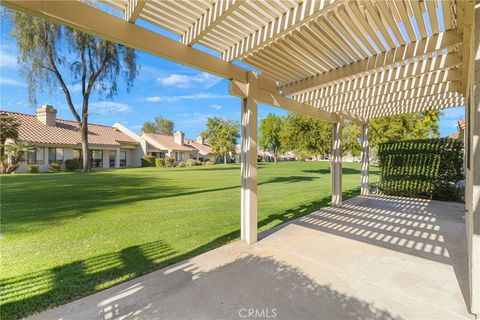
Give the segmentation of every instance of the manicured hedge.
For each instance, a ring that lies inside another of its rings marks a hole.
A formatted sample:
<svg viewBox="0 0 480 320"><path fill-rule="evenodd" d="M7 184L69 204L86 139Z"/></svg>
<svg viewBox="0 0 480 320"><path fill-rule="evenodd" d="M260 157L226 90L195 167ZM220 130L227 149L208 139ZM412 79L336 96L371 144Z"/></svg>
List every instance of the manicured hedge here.
<svg viewBox="0 0 480 320"><path fill-rule="evenodd" d="M379 163L381 170L381 176L379 184L379 190L386 194L391 195L451 201L461 201L464 190L461 181L464 180L463 167L463 145L461 141L445 138L440 139L427 139L391 142L380 144L378 149Z"/></svg>

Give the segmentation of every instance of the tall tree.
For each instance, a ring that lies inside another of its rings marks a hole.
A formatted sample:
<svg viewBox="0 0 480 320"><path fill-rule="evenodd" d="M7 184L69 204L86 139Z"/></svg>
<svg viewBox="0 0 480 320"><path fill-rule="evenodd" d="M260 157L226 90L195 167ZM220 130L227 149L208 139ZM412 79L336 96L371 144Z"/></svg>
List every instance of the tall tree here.
<svg viewBox="0 0 480 320"><path fill-rule="evenodd" d="M142 131L146 133L155 133L165 135L173 135L174 131L174 122L161 116L157 116L159 117L156 117L154 122L152 122L148 121L143 124Z"/></svg>
<svg viewBox="0 0 480 320"><path fill-rule="evenodd" d="M167 119L160 116L159 116L155 118L156 130L157 128L157 133L165 135L173 135L174 131L174 125L173 121Z"/></svg>
<svg viewBox="0 0 480 320"><path fill-rule="evenodd" d="M297 113L290 113L286 120L285 129L282 134L282 143L289 149L301 153L311 154L310 155L327 157L329 155L331 148L332 128L330 124L320 119L311 117Z"/></svg>
<svg viewBox="0 0 480 320"><path fill-rule="evenodd" d="M438 120L442 111L436 110L425 111L425 112L405 114L374 119L370 120L371 133L370 144L373 147L381 143L393 140L403 140L439 137L439 129Z"/></svg>
<svg viewBox="0 0 480 320"><path fill-rule="evenodd" d="M16 40L19 53L19 61L28 80L29 99L32 104L36 103L35 91L49 89L51 93L60 87L64 94L69 108L80 130L82 144L83 164L84 170L89 170L88 126L88 118L89 100L93 92L111 98L118 92L118 77L123 76L128 90L131 86L137 74L136 55L134 50L115 43L92 36L73 29L56 24L34 16L18 12L9 12L13 24L12 35ZM67 75L80 83L81 89L82 102L80 106L75 106L71 92L67 85Z"/></svg>
<svg viewBox="0 0 480 320"><path fill-rule="evenodd" d="M225 165L227 162L227 154L231 152L235 152L235 148L237 140L240 137L239 132L240 127L238 122L231 120L227 120L217 117L211 117L207 119L207 130L201 134L208 140L208 141L212 148L213 153L219 156L223 157Z"/></svg>
<svg viewBox="0 0 480 320"><path fill-rule="evenodd" d="M260 123L260 127L259 129L260 133L259 142L260 147L264 150L272 153L274 157L274 163L277 164L277 158L279 154L283 149L281 134L285 123L285 118L274 114L270 113L267 117L263 118Z"/></svg>
<svg viewBox="0 0 480 320"><path fill-rule="evenodd" d="M145 133L157 133L157 131L156 124L153 122L145 122L143 125L142 129L141 131Z"/></svg>

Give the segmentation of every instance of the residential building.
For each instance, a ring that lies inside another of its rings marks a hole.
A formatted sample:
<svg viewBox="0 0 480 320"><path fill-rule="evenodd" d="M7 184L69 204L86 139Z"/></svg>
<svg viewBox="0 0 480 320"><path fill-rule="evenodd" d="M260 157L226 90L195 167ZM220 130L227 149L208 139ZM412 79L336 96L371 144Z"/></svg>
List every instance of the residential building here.
<svg viewBox="0 0 480 320"><path fill-rule="evenodd" d="M88 125L88 135L90 163L92 169L136 167L141 167L141 156L148 154L161 158L168 156L178 161L191 159L215 161L216 157L212 152L211 146L206 143L203 138L199 137L195 140L185 138L183 132L178 131L172 136L148 133L137 134L119 123L112 126L93 124ZM0 113L11 115L20 123L18 140L27 143L33 147L26 155L17 172L28 172L30 166L36 166L42 172L47 171L51 162L59 162L65 170L65 160L74 159L82 160L81 136L78 125L75 121L56 119L57 110L48 104L37 109L35 115L6 111L0 111Z"/></svg>
<svg viewBox="0 0 480 320"><path fill-rule="evenodd" d="M148 133L142 132L140 137L147 141L147 153L158 158L170 157L177 161L184 161L188 159L206 160L215 161L216 157L212 152L211 146L206 143L202 137L198 137L196 140L186 139L184 133L179 130L172 135L165 135L153 133Z"/></svg>
<svg viewBox="0 0 480 320"><path fill-rule="evenodd" d="M12 116L20 123L18 140L27 143L34 148L26 154L26 161L22 162L17 172L28 172L30 166L37 166L40 171L47 171L50 163L59 162L64 169L64 162L68 159L82 159L81 137L78 125L75 121L56 119L57 110L47 104L36 110L36 115L5 111L0 111L0 113ZM91 165L93 169L102 168L116 168L141 166L140 159L143 153L140 143L117 128L103 125L89 124L88 129L88 135Z"/></svg>

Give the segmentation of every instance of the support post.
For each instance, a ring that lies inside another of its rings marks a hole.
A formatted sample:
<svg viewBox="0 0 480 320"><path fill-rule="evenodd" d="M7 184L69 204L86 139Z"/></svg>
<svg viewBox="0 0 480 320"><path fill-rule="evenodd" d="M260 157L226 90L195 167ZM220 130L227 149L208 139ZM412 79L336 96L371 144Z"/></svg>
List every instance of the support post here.
<svg viewBox="0 0 480 320"><path fill-rule="evenodd" d="M248 72L248 96L242 99L241 144L241 239L248 244L254 244L257 240L257 129L258 109L256 100L254 99L256 87L256 75L252 72Z"/></svg>
<svg viewBox="0 0 480 320"><path fill-rule="evenodd" d="M365 196L369 195L369 127L368 123L362 124L362 138L361 142L362 142L361 165L361 196Z"/></svg>
<svg viewBox="0 0 480 320"><path fill-rule="evenodd" d="M332 206L338 207L342 207L342 155L341 157L342 149L342 144L341 142L342 138L342 134L343 120L333 124L332 147L332 161L331 165L332 183Z"/></svg>
<svg viewBox="0 0 480 320"><path fill-rule="evenodd" d="M115 164L115 168L120 168L120 148L117 148L116 151Z"/></svg>
<svg viewBox="0 0 480 320"><path fill-rule="evenodd" d="M476 319L480 319L480 30L478 30L480 23L480 0L475 1L469 1L465 3L465 16L464 37L469 40L464 45L467 49L465 53L468 65L465 86L466 99L465 108L466 117L465 122L466 127L465 130L466 179L465 194L466 214L465 218L467 239L470 298L470 312L476 315Z"/></svg>

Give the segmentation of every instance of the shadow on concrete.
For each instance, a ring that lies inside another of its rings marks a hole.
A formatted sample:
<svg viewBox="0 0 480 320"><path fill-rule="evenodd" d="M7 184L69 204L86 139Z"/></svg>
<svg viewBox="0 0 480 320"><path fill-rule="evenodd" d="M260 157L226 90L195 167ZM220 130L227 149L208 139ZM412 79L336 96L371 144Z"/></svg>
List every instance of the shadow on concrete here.
<svg viewBox="0 0 480 320"><path fill-rule="evenodd" d="M272 318L274 314L276 319L327 319L378 320L401 319L384 310L378 309L371 304L333 290L328 286L318 284L298 269L269 258L247 256L210 270L202 271L201 267L189 262L137 279L55 310L40 315L39 319L56 319L68 315L68 319L121 319L125 318L146 319L251 319Z"/></svg>
<svg viewBox="0 0 480 320"><path fill-rule="evenodd" d="M358 204L344 204L341 208L329 207L291 222L294 224L396 251L450 265L454 270L465 301L468 305L469 298L465 229L462 206L457 203L434 201L429 200L375 195Z"/></svg>

